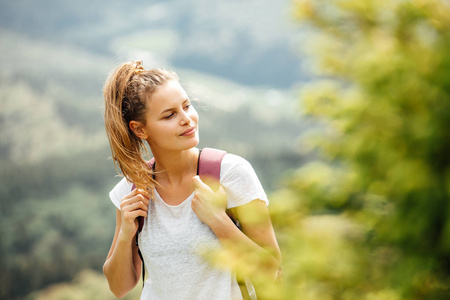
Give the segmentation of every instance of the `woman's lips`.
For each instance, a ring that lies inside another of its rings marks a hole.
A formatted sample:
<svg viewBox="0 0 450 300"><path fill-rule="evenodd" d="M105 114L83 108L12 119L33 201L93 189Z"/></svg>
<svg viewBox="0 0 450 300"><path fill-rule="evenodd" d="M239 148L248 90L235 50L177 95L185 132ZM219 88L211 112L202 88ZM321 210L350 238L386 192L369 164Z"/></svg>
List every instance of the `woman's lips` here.
<svg viewBox="0 0 450 300"><path fill-rule="evenodd" d="M196 133L196 131L195 127L193 127L189 129L182 133L181 136L188 136L192 135Z"/></svg>

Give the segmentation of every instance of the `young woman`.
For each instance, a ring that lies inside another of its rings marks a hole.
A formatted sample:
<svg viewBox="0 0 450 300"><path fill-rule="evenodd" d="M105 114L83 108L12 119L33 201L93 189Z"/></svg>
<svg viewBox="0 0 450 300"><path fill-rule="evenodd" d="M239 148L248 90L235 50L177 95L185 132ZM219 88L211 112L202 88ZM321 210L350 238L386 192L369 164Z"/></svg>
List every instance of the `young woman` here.
<svg viewBox="0 0 450 300"><path fill-rule="evenodd" d="M212 251L226 245L232 245L231 249L246 249L243 257L252 257L274 276L280 264L280 252L271 223L267 207L267 197L251 165L241 157L226 153L221 163L220 184L226 195L214 192L196 176L199 157L199 120L198 115L175 73L158 69L145 70L140 62L131 62L120 65L107 80L104 88L105 108L105 123L114 161L125 177L110 191L110 198L117 208L115 235L103 269L113 293L118 297L123 297L137 284L141 275L142 262L134 241L139 227L138 217L144 217L144 223L139 236L139 248L149 275L142 292L141 299L241 299L242 295L231 267L227 270L213 267L204 256L205 251ZM151 169L143 157L146 141L155 160ZM231 209L241 225L241 231L226 214L226 209Z"/></svg>

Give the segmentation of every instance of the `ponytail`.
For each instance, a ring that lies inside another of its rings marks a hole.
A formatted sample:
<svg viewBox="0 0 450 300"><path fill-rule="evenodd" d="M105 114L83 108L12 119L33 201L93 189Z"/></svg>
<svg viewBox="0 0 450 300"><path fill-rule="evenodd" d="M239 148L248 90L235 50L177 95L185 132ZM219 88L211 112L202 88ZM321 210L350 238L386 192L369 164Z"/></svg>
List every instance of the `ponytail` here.
<svg viewBox="0 0 450 300"><path fill-rule="evenodd" d="M144 141L134 134L134 133L129 127L129 122L133 120L138 121L145 125L145 116L147 111L148 101L157 88L170 80L179 80L175 73L164 70L157 69L145 70L140 61L136 62L125 63L116 68L106 81L103 89L105 104L105 126L116 170L120 175L119 168L128 181L133 182L137 188L147 189L154 187L156 183L153 177L153 173L144 159L144 156L148 156L149 152L145 146Z"/></svg>

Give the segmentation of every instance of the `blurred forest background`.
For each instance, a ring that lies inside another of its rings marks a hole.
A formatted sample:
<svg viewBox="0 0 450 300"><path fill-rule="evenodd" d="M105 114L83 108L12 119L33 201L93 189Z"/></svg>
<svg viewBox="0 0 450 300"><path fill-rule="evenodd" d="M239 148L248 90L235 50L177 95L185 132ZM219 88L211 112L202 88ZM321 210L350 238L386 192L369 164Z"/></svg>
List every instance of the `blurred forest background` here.
<svg viewBox="0 0 450 300"><path fill-rule="evenodd" d="M175 69L192 98L196 99L201 121L201 145L222 148L246 157L253 165L270 195L273 221L283 254L286 288L261 291L267 298L326 300L450 299L450 154L450 3L445 0L339 0L261 0L215 2L204 0L137 1L113 3L102 1L2 1L0 5L0 215L0 299L114 299L100 271L113 236L115 211L106 194L117 183L103 126L101 89L108 72L118 63L132 59L142 59L146 67L165 67ZM136 299L140 289L139 285L127 298Z"/></svg>

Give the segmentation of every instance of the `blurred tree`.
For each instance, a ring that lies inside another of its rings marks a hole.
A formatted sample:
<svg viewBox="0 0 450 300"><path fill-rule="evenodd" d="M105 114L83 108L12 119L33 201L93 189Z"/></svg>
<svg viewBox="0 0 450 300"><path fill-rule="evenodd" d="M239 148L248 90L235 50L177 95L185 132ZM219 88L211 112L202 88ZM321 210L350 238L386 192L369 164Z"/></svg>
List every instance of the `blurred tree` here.
<svg viewBox="0 0 450 300"><path fill-rule="evenodd" d="M365 0L295 0L295 16L309 29L308 49L315 59L314 66L320 79L303 89L301 98L305 113L320 122L317 132L310 132L302 147L318 151L324 159L306 165L288 180L287 188L274 194L272 210L283 252L287 299L450 299L450 16L450 2L435 0Z"/></svg>

